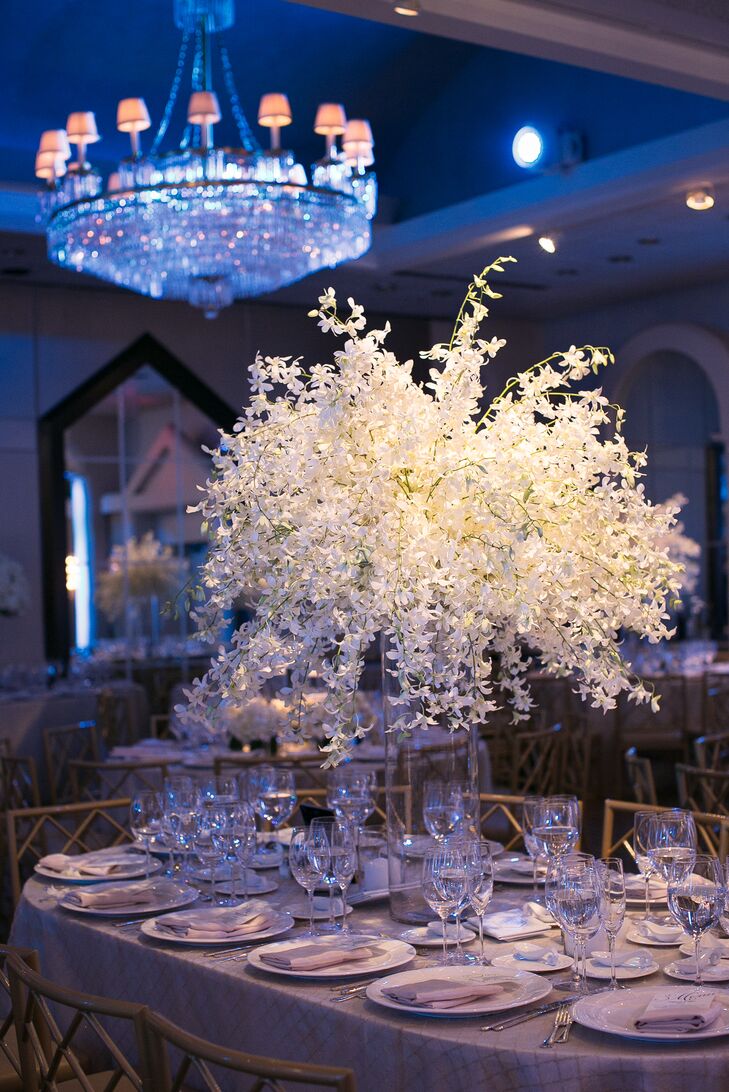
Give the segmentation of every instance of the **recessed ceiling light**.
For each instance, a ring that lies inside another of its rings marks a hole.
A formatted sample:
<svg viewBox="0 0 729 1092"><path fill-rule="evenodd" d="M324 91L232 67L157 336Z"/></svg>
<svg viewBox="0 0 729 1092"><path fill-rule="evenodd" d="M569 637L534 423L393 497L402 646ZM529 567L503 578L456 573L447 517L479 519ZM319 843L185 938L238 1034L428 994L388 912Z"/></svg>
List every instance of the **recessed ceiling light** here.
<svg viewBox="0 0 729 1092"><path fill-rule="evenodd" d="M419 0L403 0L394 4L394 12L399 15L406 17L415 17L419 15L421 10Z"/></svg>
<svg viewBox="0 0 729 1092"><path fill-rule="evenodd" d="M532 168L538 163L542 156L544 149L544 143L542 135L533 126L524 126L518 130L513 139L512 146L512 155L518 166L525 168Z"/></svg>
<svg viewBox="0 0 729 1092"><path fill-rule="evenodd" d="M538 242L540 247L546 252L553 255L557 249L557 240L555 235L551 234L544 234L539 237Z"/></svg>
<svg viewBox="0 0 729 1092"><path fill-rule="evenodd" d="M708 186L704 186L688 192L686 195L686 204L688 208L698 211L703 211L711 209L715 205L715 200L712 189Z"/></svg>

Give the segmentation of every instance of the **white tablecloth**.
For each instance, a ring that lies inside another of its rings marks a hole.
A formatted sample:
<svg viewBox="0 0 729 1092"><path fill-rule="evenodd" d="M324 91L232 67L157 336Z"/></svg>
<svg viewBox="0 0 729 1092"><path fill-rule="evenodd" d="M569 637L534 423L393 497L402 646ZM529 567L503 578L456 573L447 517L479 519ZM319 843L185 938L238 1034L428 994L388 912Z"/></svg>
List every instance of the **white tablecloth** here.
<svg viewBox="0 0 729 1092"><path fill-rule="evenodd" d="M546 1051L539 1046L552 1025L552 1017L544 1016L502 1033L481 1033L482 1018L438 1019L395 1014L360 999L334 1005L329 985L268 976L248 967L245 962L212 962L199 951L157 944L139 936L136 928L119 929L89 917L79 917L57 909L47 886L35 879L27 884L12 930L11 943L38 948L44 973L78 989L148 1004L187 1029L230 1047L297 1061L346 1065L356 1072L358 1092L632 1092L725 1092L729 1085L729 1039L665 1046L606 1037L575 1025L568 1044ZM404 927L390 919L385 905L356 909L349 919L353 928L397 934ZM495 896L494 910L521 901L517 888ZM269 900L276 905L286 905L293 885L288 880ZM677 948L652 950L661 965L676 957ZM248 1085L231 1077L224 1085L226 1092L237 1092ZM659 972L641 984L670 982ZM504 947L489 941L489 955Z"/></svg>

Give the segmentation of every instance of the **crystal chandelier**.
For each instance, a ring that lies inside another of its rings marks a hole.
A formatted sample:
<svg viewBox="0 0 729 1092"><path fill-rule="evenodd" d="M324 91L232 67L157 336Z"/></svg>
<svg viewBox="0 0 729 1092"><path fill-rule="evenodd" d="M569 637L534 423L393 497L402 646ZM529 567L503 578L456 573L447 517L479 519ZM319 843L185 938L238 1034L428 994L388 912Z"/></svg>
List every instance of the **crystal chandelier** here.
<svg viewBox="0 0 729 1092"><path fill-rule="evenodd" d="M317 111L313 130L326 138L326 155L311 167L310 177L291 151L281 149L280 131L293 120L286 95L272 92L261 97L257 122L270 130L270 149L261 150L241 108L222 34L234 22L234 0L174 0L174 21L183 34L176 72L161 121L148 153L142 152L140 134L151 126L144 99L122 99L117 110L117 128L130 134L131 153L105 181L86 157L88 147L100 139L93 112L71 113L65 129L44 131L36 157L36 175L47 181L42 201L50 259L58 265L95 276L154 298L185 299L211 317L234 300L273 291L323 268L358 258L369 249L377 196L371 128L366 120L347 120L342 105L325 102ZM214 52L240 140L240 148L215 145L212 130L222 115L212 81ZM165 150L165 139L189 67L192 88L184 131L177 147ZM70 144L76 144L76 159L71 162Z"/></svg>

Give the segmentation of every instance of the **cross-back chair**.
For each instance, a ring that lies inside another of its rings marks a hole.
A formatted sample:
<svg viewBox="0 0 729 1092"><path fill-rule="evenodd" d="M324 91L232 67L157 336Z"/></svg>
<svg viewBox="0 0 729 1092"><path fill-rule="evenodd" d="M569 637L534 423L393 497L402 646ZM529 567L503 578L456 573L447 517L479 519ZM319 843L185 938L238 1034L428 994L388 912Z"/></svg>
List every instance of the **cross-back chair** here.
<svg viewBox="0 0 729 1092"><path fill-rule="evenodd" d="M635 801L640 804L658 805L655 782L651 760L645 756L639 756L635 747L630 747L625 754L625 764L627 780L632 792Z"/></svg>
<svg viewBox="0 0 729 1092"><path fill-rule="evenodd" d="M20 897L23 881L31 872L36 862L49 852L81 853L126 843L133 840L126 826L131 801L128 797L112 800L10 810L7 814L7 848L13 900L16 905Z"/></svg>
<svg viewBox="0 0 729 1092"><path fill-rule="evenodd" d="M99 740L95 721L84 721L78 723L56 727L51 727L43 729L43 738L46 768L51 802L55 804L69 802L72 790L69 773L69 763L73 760L85 760L98 761L100 757Z"/></svg>
<svg viewBox="0 0 729 1092"><path fill-rule="evenodd" d="M560 724L544 729L513 732L511 750L510 790L512 794L535 795L550 795L559 791L562 762L563 734Z"/></svg>
<svg viewBox="0 0 729 1092"><path fill-rule="evenodd" d="M710 672L705 672L703 678L702 707L702 729L704 733L714 734L724 732L729 728L729 677L726 673Z"/></svg>
<svg viewBox="0 0 729 1092"><path fill-rule="evenodd" d="M634 815L639 811L648 811L658 813L669 809L660 806L646 805L631 801L622 801L606 799L604 806L601 857L626 856L633 862L635 858L632 844ZM729 820L726 816L698 811L692 811L697 831L698 847L701 852L710 853L724 862L729 848ZM617 817L622 818L620 834L616 836L615 829Z"/></svg>
<svg viewBox="0 0 729 1092"><path fill-rule="evenodd" d="M9 977L24 1092L62 1092L70 1070L76 1092L143 1092L152 1086L144 1083L143 1068L132 1063L117 1043L122 1024L135 1033L139 1054L143 1053L145 1043L143 1021L146 1010L143 1005L94 996L69 989L44 977L12 954L8 958Z"/></svg>
<svg viewBox="0 0 729 1092"><path fill-rule="evenodd" d="M70 760L69 765L69 773L74 801L111 799L122 796L132 796L141 791L160 791L169 772L167 763L159 761L112 761Z"/></svg>
<svg viewBox="0 0 729 1092"><path fill-rule="evenodd" d="M0 755L0 812L7 812L8 810L39 806L41 802L35 760L29 756L18 756Z"/></svg>
<svg viewBox="0 0 729 1092"><path fill-rule="evenodd" d="M11 948L0 944L0 1092L24 1092L16 1031L13 1012L7 959L11 953L23 961L35 971L39 971L38 953L31 949Z"/></svg>
<svg viewBox="0 0 729 1092"><path fill-rule="evenodd" d="M680 806L692 810L699 810L729 816L729 771L708 770L678 762L675 767Z"/></svg>
<svg viewBox="0 0 729 1092"><path fill-rule="evenodd" d="M249 1092L285 1092L293 1086L306 1086L307 1090L332 1088L336 1092L357 1092L353 1070L342 1067L297 1063L253 1055L219 1046L187 1032L155 1013L146 1013L144 1019L147 1063L150 1079L150 1088L157 1092L182 1092L189 1082L195 1088L202 1088L209 1092L224 1092L230 1085L225 1077L215 1075L214 1070L224 1069L227 1073L247 1074L254 1079ZM174 1062L170 1055L170 1047L174 1056Z"/></svg>
<svg viewBox="0 0 729 1092"><path fill-rule="evenodd" d="M110 750L116 746L128 746L138 741L139 732L134 713L134 695L132 691L121 691L105 688L100 691L97 698L96 719L98 733L106 749Z"/></svg>
<svg viewBox="0 0 729 1092"><path fill-rule="evenodd" d="M627 748L634 746L641 752L662 753L669 752L685 754L687 742L687 689L685 676L668 674L645 679L660 696L660 709L654 713L649 705L632 703L624 695L618 699L615 713L618 754L623 754Z"/></svg>
<svg viewBox="0 0 729 1092"><path fill-rule="evenodd" d="M706 769L729 769L729 730L708 735L703 735L694 739L693 746L696 766Z"/></svg>
<svg viewBox="0 0 729 1092"><path fill-rule="evenodd" d="M572 793L582 799L586 799L590 784L591 765L593 757L594 738L587 718L583 715L567 715L560 718L558 722L561 728L561 746L560 767L557 791L568 794Z"/></svg>

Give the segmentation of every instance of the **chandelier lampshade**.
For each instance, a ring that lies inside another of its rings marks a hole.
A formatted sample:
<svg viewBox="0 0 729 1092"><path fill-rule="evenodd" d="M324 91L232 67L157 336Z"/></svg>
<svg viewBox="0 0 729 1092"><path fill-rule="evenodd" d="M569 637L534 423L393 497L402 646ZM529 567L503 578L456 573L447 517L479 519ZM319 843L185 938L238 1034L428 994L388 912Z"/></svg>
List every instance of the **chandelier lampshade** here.
<svg viewBox="0 0 729 1092"><path fill-rule="evenodd" d="M235 300L273 291L321 269L358 258L368 250L377 202L377 182L372 170L373 135L367 121L348 122L342 105L324 102L317 112L314 129L326 138L326 155L307 170L291 152L280 149L280 131L293 120L287 95L272 91L261 96L257 122L270 131L270 149L262 150L242 110L222 34L234 21L233 0L174 0L174 18L183 36L170 96L148 151L140 151L139 134L150 127L151 119L143 98L124 98L118 104L116 128L131 135L132 156L122 159L106 180L86 159L86 148L100 140L94 112L72 112L64 130L45 130L36 162L36 174L47 183L42 200L50 259L55 263L157 299L186 300L212 317ZM213 130L225 113L212 83L212 71L220 71L232 118L238 130L239 147L213 143ZM189 69L191 82L182 136L170 146L168 134L185 105L183 81ZM65 174L65 160L70 154L69 143L77 145L77 159ZM337 137L343 136L343 152L336 148ZM215 46L219 64L211 63Z"/></svg>

